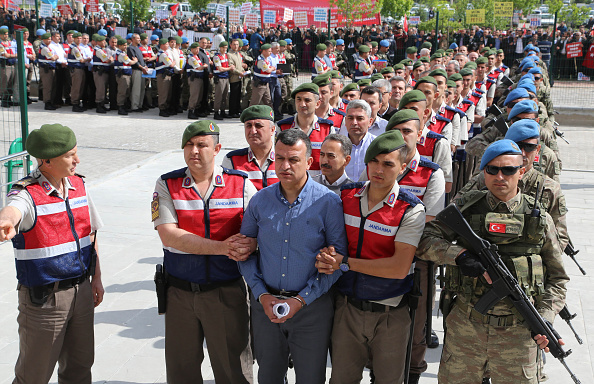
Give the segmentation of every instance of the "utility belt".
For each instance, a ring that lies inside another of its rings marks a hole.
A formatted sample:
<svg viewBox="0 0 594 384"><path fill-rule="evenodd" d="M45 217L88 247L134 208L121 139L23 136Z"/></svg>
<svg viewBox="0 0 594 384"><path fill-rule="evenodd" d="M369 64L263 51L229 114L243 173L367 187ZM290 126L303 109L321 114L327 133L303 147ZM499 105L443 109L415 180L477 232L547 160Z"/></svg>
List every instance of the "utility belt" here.
<svg viewBox="0 0 594 384"><path fill-rule="evenodd" d="M202 284L186 281L166 273L165 275L168 285L185 291L198 293L203 292L207 292L221 287L228 286L235 284L241 278L237 278L229 281L219 282L215 282L207 284Z"/></svg>
<svg viewBox="0 0 594 384"><path fill-rule="evenodd" d="M84 282L88 279L90 275L90 271L88 270L84 274L78 277L70 279L63 280L48 284L39 286L32 287L28 287L29 295L32 303L37 306L41 306L46 303L47 300L52 293L61 290L66 290L76 286Z"/></svg>
<svg viewBox="0 0 594 384"><path fill-rule="evenodd" d="M98 65L94 64L92 68L93 68L93 72L97 72L100 75L102 75L108 71L111 66L103 65Z"/></svg>
<svg viewBox="0 0 594 384"><path fill-rule="evenodd" d="M197 78L199 79L203 79L204 76L204 72L199 72L192 70L186 70L186 73L187 75L190 79L192 81Z"/></svg>
<svg viewBox="0 0 594 384"><path fill-rule="evenodd" d="M293 297L295 297L299 295L299 291L293 291L279 290L266 285L267 291L271 294L275 296L280 296L288 298Z"/></svg>
<svg viewBox="0 0 594 384"><path fill-rule="evenodd" d="M463 301L458 297L455 302L460 308L463 312L467 314L469 319L481 324L485 325L489 325L495 327L501 327L499 328L514 326L522 323L522 321L516 316L512 314L499 316L495 315L482 315L479 311L475 310L473 306Z"/></svg>
<svg viewBox="0 0 594 384"><path fill-rule="evenodd" d="M0 59L0 67L13 66L14 64L15 63L11 63L8 59Z"/></svg>
<svg viewBox="0 0 594 384"><path fill-rule="evenodd" d="M408 305L408 294L403 295L401 300L398 306L390 306L366 300L363 300L352 297L346 296L339 292L340 297L346 298L347 302L356 308L362 311L369 312L388 312L392 310L396 310Z"/></svg>

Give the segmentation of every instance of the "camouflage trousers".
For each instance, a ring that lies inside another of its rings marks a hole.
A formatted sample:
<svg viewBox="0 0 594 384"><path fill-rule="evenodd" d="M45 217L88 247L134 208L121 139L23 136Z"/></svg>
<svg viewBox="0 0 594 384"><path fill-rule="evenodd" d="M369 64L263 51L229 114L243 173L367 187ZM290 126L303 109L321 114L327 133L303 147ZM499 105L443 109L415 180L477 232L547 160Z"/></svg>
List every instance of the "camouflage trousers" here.
<svg viewBox="0 0 594 384"><path fill-rule="evenodd" d="M283 101L281 107L282 110L288 107L289 105L292 106L292 110L294 110L294 100L291 96L291 94L294 88L293 85L293 77L294 76L290 75L284 77L284 84L285 92L283 95Z"/></svg>
<svg viewBox="0 0 594 384"><path fill-rule="evenodd" d="M440 384L454 383L459 384L471 384L481 383L484 376L488 370L492 384L506 383L523 384L537 384L537 347L527 328L520 324L504 327L496 327L489 324L482 324L473 319L456 303L446 319L447 331L439 369L438 380Z"/></svg>
<svg viewBox="0 0 594 384"><path fill-rule="evenodd" d="M249 106L251 98L252 90L252 80L250 76L242 78L242 87L241 108L242 110L247 108Z"/></svg>

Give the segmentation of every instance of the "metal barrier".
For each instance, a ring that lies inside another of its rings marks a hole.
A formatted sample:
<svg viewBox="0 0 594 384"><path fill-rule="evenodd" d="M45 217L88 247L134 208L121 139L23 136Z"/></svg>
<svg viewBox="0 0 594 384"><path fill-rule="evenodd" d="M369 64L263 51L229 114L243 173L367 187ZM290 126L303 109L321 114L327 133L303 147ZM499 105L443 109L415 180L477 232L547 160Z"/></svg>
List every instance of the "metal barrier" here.
<svg viewBox="0 0 594 384"><path fill-rule="evenodd" d="M6 195L5 191L8 191L13 184L30 172L30 163L29 156L27 151L23 151L15 153L6 156L0 157L0 194L1 198L0 203L0 207L4 207L6 202Z"/></svg>

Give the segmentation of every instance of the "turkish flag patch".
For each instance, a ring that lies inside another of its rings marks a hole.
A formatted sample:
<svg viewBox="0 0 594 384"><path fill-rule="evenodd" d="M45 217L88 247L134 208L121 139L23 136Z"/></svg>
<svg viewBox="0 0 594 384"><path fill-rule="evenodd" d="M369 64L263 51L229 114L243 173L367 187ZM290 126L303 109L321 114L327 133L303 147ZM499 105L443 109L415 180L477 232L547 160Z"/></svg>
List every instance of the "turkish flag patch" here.
<svg viewBox="0 0 594 384"><path fill-rule="evenodd" d="M506 233L506 224L494 223L489 223L489 232L500 233Z"/></svg>

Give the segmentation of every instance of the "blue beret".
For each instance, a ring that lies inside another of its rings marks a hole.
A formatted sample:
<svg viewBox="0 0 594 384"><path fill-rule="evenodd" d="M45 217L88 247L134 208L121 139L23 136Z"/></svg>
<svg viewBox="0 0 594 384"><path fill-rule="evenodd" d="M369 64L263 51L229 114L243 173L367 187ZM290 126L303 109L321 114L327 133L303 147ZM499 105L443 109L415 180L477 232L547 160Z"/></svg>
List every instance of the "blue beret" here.
<svg viewBox="0 0 594 384"><path fill-rule="evenodd" d="M534 76L529 70L529 74L528 72L527 74L522 76L519 81L521 81L527 79L534 81Z"/></svg>
<svg viewBox="0 0 594 384"><path fill-rule="evenodd" d="M47 32L43 29L38 29L36 32L36 36L40 36L46 33Z"/></svg>
<svg viewBox="0 0 594 384"><path fill-rule="evenodd" d="M526 45L525 49L524 47L524 52L530 50L534 48L534 45L530 43L531 44Z"/></svg>
<svg viewBox="0 0 594 384"><path fill-rule="evenodd" d="M537 52L535 53L540 53L540 49L536 46L533 46L531 50Z"/></svg>
<svg viewBox="0 0 594 384"><path fill-rule="evenodd" d="M541 137L539 132L540 126L536 121L528 119L523 119L516 122L510 126L505 136L505 138L513 141L517 143L528 139L537 138Z"/></svg>
<svg viewBox="0 0 594 384"><path fill-rule="evenodd" d="M512 101L522 98L528 98L529 96L528 92L526 89L522 88L516 88L509 93L504 103L504 106L506 106Z"/></svg>
<svg viewBox="0 0 594 384"><path fill-rule="evenodd" d="M133 35L133 33L129 33L126 35L126 39L132 39Z"/></svg>
<svg viewBox="0 0 594 384"><path fill-rule="evenodd" d="M457 44L456 43L452 43L449 47L449 49L455 49L459 48Z"/></svg>
<svg viewBox="0 0 594 384"><path fill-rule="evenodd" d="M381 40L380 42L380 46L383 47L389 47L390 45L390 43L386 40Z"/></svg>
<svg viewBox="0 0 594 384"><path fill-rule="evenodd" d="M107 31L105 29L102 29L98 30L97 34L101 35L102 36L107 36Z"/></svg>
<svg viewBox="0 0 594 384"><path fill-rule="evenodd" d="M515 105L510 112L507 119L509 121L515 117L519 114L524 113L534 113L534 112L538 113L538 107L536 103L532 100L522 100ZM513 140L516 141L518 140Z"/></svg>
<svg viewBox="0 0 594 384"><path fill-rule="evenodd" d="M521 155L522 153L518 146L514 141L507 139L503 139L494 142L487 147L481 159L480 166L480 170L483 170L486 165L491 161L497 157L502 155L513 154Z"/></svg>
<svg viewBox="0 0 594 384"><path fill-rule="evenodd" d="M527 71L535 66L535 63L533 62L526 62L521 68L522 72Z"/></svg>
<svg viewBox="0 0 594 384"><path fill-rule="evenodd" d="M345 43L343 39L337 39L336 41L336 45L338 46L340 45L344 45Z"/></svg>
<svg viewBox="0 0 594 384"><path fill-rule="evenodd" d="M151 34L150 40L152 41L159 40L159 37L158 36L153 34L152 36Z"/></svg>
<svg viewBox="0 0 594 384"><path fill-rule="evenodd" d="M242 39L242 42L244 46L245 46L249 45L249 41L246 39Z"/></svg>
<svg viewBox="0 0 594 384"><path fill-rule="evenodd" d="M532 56L528 56L524 58L523 58L520 63L520 67L527 63L532 62L534 62L534 57Z"/></svg>
<svg viewBox="0 0 594 384"><path fill-rule="evenodd" d="M292 41L293 40L288 38L284 40L288 43L286 44L293 44Z"/></svg>
<svg viewBox="0 0 594 384"><path fill-rule="evenodd" d="M542 70L538 67L534 67L527 72L530 74L542 74Z"/></svg>
<svg viewBox="0 0 594 384"><path fill-rule="evenodd" d="M516 89L524 89L535 94L536 94L536 87L534 83L534 81L528 80L524 80L520 82L519 82Z"/></svg>
<svg viewBox="0 0 594 384"><path fill-rule="evenodd" d="M182 37L182 44L188 43L189 41L187 37Z"/></svg>

